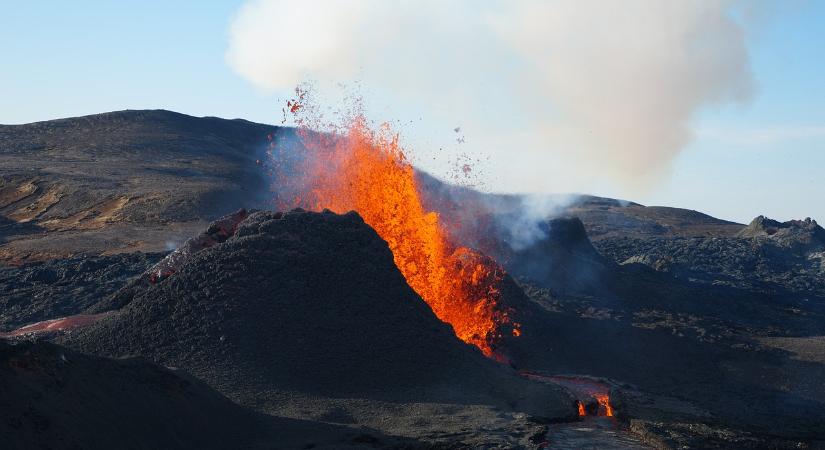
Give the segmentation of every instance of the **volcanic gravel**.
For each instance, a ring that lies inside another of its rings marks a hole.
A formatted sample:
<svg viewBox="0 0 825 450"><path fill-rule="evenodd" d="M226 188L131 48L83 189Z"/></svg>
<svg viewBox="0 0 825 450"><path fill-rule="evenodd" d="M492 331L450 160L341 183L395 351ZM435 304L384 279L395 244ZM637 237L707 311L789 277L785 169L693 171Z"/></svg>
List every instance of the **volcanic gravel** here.
<svg viewBox="0 0 825 450"><path fill-rule="evenodd" d="M353 212L343 215L294 211L288 213L254 212L239 225L235 234L223 242L194 254L172 275L133 298L121 311L85 328L59 338L72 347L106 356L141 355L165 365L183 368L240 402L265 409L292 393L312 396L353 397L396 402L439 402L485 404L549 419L576 416L573 399L558 388L527 381L508 368L486 358L475 348L457 340L450 326L438 320L427 305L407 284L395 265L387 244Z"/></svg>
<svg viewBox="0 0 825 450"><path fill-rule="evenodd" d="M124 286L130 278L141 274L164 255L157 253L147 254L138 252L130 254L78 257L26 264L19 267L0 267L0 331L7 331L35 322L81 313L91 308L111 294Z"/></svg>
<svg viewBox="0 0 825 450"><path fill-rule="evenodd" d="M629 383L649 394L616 408L632 417L659 420L683 408L666 407L649 409L650 394L686 400L702 414L680 412L674 420L707 425L714 429L739 429L754 433L750 436L764 446L775 439L815 441L824 439L822 399L825 368L815 357L821 350L820 336L825 335L825 281L813 256L822 251L814 221L797 221L778 228L782 231L739 237L684 237L656 238L604 237L594 245L607 256L602 264L591 264L600 283L587 286L561 282L552 273L559 265L540 265L519 282L530 299L544 310L521 319L523 336L504 342L512 361L522 369L552 374L589 374ZM565 228L550 226L549 236L523 252L527 259L503 264L514 270L533 261L597 262L580 232L565 233ZM560 231L569 237L557 240L551 235ZM542 257L542 252L553 253L554 257Z"/></svg>
<svg viewBox="0 0 825 450"><path fill-rule="evenodd" d="M398 439L370 429L263 415L236 404L186 373L157 366L142 358L112 359L82 354L55 344L23 341L12 345L0 339L0 449L148 449L297 449L390 448L417 449L425 446L408 439Z"/></svg>
<svg viewBox="0 0 825 450"><path fill-rule="evenodd" d="M612 396L618 415L649 424L643 435L670 435L675 446L732 447L743 442L726 438L717 446L704 428L749 430L758 447L775 447L772 434L793 440L823 440L823 338L825 329L825 238L815 221L778 222L762 217L745 226L684 209L647 206L592 196L542 198L560 208L556 213L580 218L536 223L525 221L532 202L523 196L486 194L449 185L418 172L428 208L438 212L453 241L492 256L520 282L504 277L502 301L521 325L522 336L505 338L498 349L518 368L549 374L586 374L621 382ZM128 284L126 280L151 266L159 256L83 257L0 269L0 332L42 319L113 310L104 321L86 330L47 336L108 355L144 354L164 364L186 367L236 399L293 417L346 424L361 423L396 434L490 449L530 442L536 426L484 405L424 404L415 401L443 399L501 405L512 399L499 369L453 338L400 279L386 250L373 250L374 232L361 248L350 226L317 225L309 219L261 227L272 219L248 219L256 231L171 263L175 273L155 284L143 284L150 272ZM233 120L195 118L164 111L128 111L19 126L0 126L0 260L15 263L82 254L164 250L176 246L208 225L206 221L242 206L259 206L270 194L264 170L257 163L269 141L290 130Z"/></svg>
<svg viewBox="0 0 825 450"><path fill-rule="evenodd" d="M794 293L806 296L825 296L825 230L812 220L779 222L759 216L735 237L693 237L637 239L628 237L604 239L596 243L600 251L618 263L646 265L657 271L669 273L680 278L709 284L730 286L741 289L765 292Z"/></svg>
<svg viewBox="0 0 825 450"><path fill-rule="evenodd" d="M75 449L92 448L173 449L196 448L207 449L244 448L250 445L252 436L260 436L263 430L261 421L202 383L139 359L113 360L80 354L56 345L45 343L10 345L0 340L0 449Z"/></svg>

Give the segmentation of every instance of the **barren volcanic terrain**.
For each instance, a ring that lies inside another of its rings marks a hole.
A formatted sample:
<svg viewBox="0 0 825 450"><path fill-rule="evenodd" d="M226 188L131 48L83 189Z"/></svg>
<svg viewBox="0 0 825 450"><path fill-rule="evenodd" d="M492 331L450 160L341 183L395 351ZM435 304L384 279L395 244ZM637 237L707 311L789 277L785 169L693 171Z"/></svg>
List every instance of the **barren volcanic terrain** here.
<svg viewBox="0 0 825 450"><path fill-rule="evenodd" d="M168 251L203 227L211 219L264 198L265 181L255 162L263 152L267 134L276 132L278 128L239 120L231 121L215 118L196 118L168 111L126 111L22 125L0 126L0 255L6 261L47 259L85 252L110 254L139 251Z"/></svg>
<svg viewBox="0 0 825 450"><path fill-rule="evenodd" d="M95 435L94 429L119 429L138 448L343 448L822 448L825 443L825 232L813 219L780 223L759 215L749 226L720 220L698 212L588 196L547 197L559 206L539 217L525 215L526 197L486 194L444 183L424 173L415 172L415 185L427 208L437 212L451 243L479 253L456 252L454 262L469 267L481 260L495 271L496 319L507 325L499 334L462 336L410 279L423 268L394 259L395 243L356 211L271 211L273 180L265 162L267 145L295 131L238 120L192 117L166 111L126 111L0 128L0 368L4 448L106 448L118 445L112 433ZM118 405L137 403L143 408L124 415L116 412ZM452 281L480 286L479 270L473 279Z"/></svg>

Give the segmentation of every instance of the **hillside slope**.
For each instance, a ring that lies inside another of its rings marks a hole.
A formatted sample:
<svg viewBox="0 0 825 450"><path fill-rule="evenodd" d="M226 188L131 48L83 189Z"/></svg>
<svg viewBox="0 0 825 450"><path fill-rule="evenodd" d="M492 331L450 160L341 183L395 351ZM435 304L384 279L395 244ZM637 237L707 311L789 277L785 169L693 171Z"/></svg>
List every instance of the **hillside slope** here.
<svg viewBox="0 0 825 450"><path fill-rule="evenodd" d="M270 140L293 130L269 125L210 117L199 118L163 110L129 110L19 125L0 125L0 261L13 262L50 259L84 253L90 254L170 250L213 219L241 207L266 206L270 196L266 171L258 164ZM679 208L646 207L630 202L581 195L566 206L566 214L578 216L594 241L604 236L732 236L744 227ZM450 187L421 172L422 185L436 197L455 196L462 189ZM517 211L522 198L517 196L477 194L505 211ZM435 208L449 215L448 204Z"/></svg>
<svg viewBox="0 0 825 450"><path fill-rule="evenodd" d="M331 449L373 447L364 444L364 430L297 420L264 416L242 408L186 374L157 366L139 358L116 360L81 354L53 344L22 342L12 346L0 339L0 448L11 449L47 448L57 450L125 448L132 449L287 449L308 448ZM390 443L394 440L374 433L373 441Z"/></svg>
<svg viewBox="0 0 825 450"><path fill-rule="evenodd" d="M228 209L251 205L261 200L267 184L263 172L256 162L267 146L267 135L281 132L279 128L245 121L193 117L162 110L123 111L14 126L0 125L0 258L8 261L52 258L81 253L108 253L167 250Z"/></svg>

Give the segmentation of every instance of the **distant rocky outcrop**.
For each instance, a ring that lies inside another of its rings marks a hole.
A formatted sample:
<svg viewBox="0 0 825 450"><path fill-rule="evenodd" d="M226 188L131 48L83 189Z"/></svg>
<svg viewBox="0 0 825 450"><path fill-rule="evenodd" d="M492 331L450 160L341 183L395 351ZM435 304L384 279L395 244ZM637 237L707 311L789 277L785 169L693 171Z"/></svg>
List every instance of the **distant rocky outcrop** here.
<svg viewBox="0 0 825 450"><path fill-rule="evenodd" d="M759 215L748 226L738 233L736 237L749 238L767 238L781 246L789 248L807 251L820 251L825 249L825 229L818 225L816 221L809 218L802 220L793 220L781 222Z"/></svg>
<svg viewBox="0 0 825 450"><path fill-rule="evenodd" d="M645 238L616 237L599 240L596 244L600 252L617 262L624 265L639 264L683 278L707 283L725 285L754 290L804 292L825 294L825 273L822 254L825 249L825 230L810 218L781 222L760 215L733 237L666 237Z"/></svg>
<svg viewBox="0 0 825 450"><path fill-rule="evenodd" d="M646 206L630 202L623 202L584 195L565 209L565 214L578 217L582 220L590 238L594 242L603 239L626 237L637 238L666 237L726 237L733 236L743 228L741 224L719 219L697 211L680 208L657 206Z"/></svg>

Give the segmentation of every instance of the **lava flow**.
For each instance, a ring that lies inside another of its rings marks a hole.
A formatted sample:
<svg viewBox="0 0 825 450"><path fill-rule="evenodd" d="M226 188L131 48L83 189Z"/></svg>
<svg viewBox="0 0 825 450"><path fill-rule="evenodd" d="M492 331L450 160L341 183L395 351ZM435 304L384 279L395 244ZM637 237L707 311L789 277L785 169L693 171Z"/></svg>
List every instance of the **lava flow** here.
<svg viewBox="0 0 825 450"><path fill-rule="evenodd" d="M414 171L398 141L386 125L377 132L370 129L363 117L358 116L340 133L320 134L300 125L298 133L302 158L283 154L294 152L295 148L285 152L274 143L270 148L274 166L292 158L288 170L281 166L273 168L277 193L276 205L280 208L302 207L313 210L328 209L338 213L354 210L388 243L396 264L408 283L429 305L439 319L450 324L459 338L478 347L486 356L499 357L494 350L497 342L505 334L520 335L519 327L500 306L498 286L503 275L501 268L492 260L470 249L456 246L449 241L437 214L424 208L416 183Z"/></svg>
<svg viewBox="0 0 825 450"><path fill-rule="evenodd" d="M610 387L606 384L588 377L566 376L559 375L555 376L548 376L536 373L528 372L522 372L522 375L530 379L556 384L566 388L577 397L577 401L578 415L582 417L587 416L606 416L610 417L614 416L614 410L610 403L608 394Z"/></svg>
<svg viewBox="0 0 825 450"><path fill-rule="evenodd" d="M608 395L603 393L593 394L593 396L596 400L598 404L598 411L604 411L603 415L608 416L613 416L613 409L610 404Z"/></svg>
<svg viewBox="0 0 825 450"><path fill-rule="evenodd" d="M29 335L40 335L70 330L83 327L91 324L111 314L111 312L106 312L95 314L81 314L54 319L46 320L27 325L9 332L0 332L0 338L11 338Z"/></svg>

